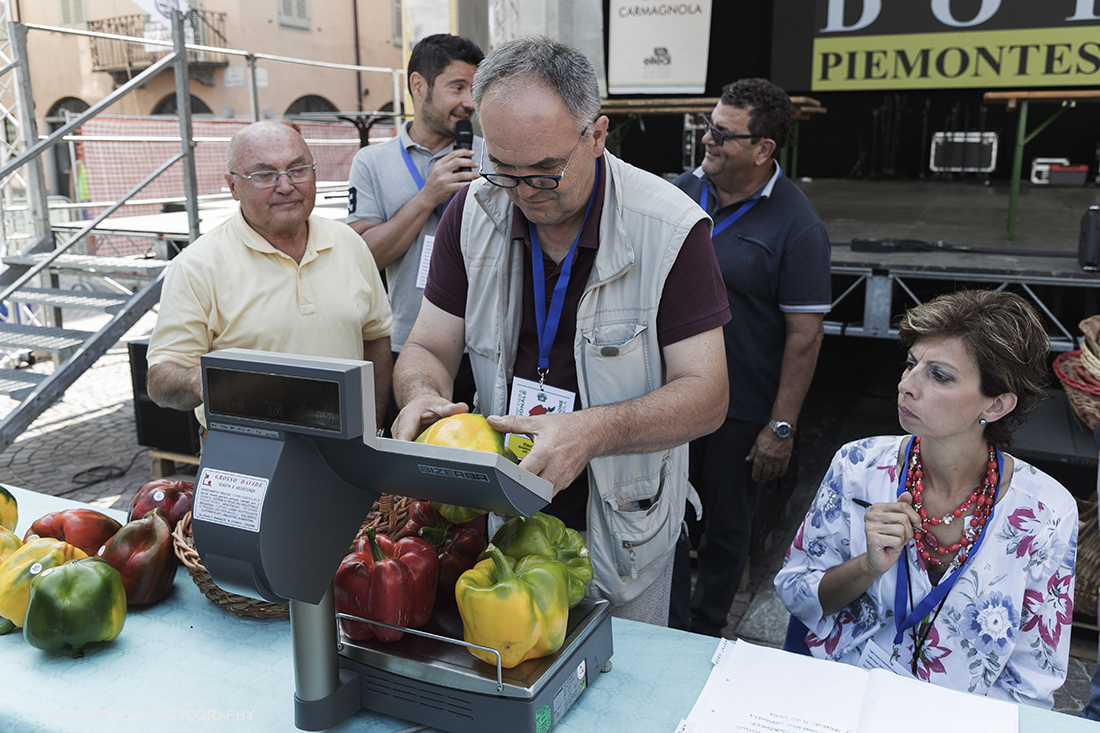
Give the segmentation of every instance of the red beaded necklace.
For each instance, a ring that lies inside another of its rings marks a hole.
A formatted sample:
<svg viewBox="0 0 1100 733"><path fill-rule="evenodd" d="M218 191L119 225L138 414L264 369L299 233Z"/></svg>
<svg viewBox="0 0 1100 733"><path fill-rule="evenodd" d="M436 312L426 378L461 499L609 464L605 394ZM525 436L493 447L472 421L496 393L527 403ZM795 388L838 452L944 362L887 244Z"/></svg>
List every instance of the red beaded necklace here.
<svg viewBox="0 0 1100 733"><path fill-rule="evenodd" d="M937 568L942 564L940 557L950 553L957 553L952 566L963 564L970 549L984 528L994 503L999 482L995 449L992 445L988 446L987 472L983 484L970 493L958 508L942 517L929 517L922 505L923 473L920 452L920 437L914 437L910 462L907 470L906 487L913 497L913 506L921 518L921 528L913 533L921 559ZM942 524L948 525L968 512L973 505L974 511L960 541L947 547L940 545L930 527Z"/></svg>

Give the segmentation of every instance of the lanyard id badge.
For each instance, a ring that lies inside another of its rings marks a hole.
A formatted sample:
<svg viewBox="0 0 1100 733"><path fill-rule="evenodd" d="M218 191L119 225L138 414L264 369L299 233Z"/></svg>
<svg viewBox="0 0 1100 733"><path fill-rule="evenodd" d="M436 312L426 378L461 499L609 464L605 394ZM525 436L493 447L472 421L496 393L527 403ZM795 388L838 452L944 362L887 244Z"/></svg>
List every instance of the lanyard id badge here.
<svg viewBox="0 0 1100 733"><path fill-rule="evenodd" d="M515 376L512 386L509 414L520 416L535 416L549 414L569 413L573 411L576 394L570 391L559 389ZM522 460L534 445L531 439L521 434L506 434L505 445L509 448Z"/></svg>

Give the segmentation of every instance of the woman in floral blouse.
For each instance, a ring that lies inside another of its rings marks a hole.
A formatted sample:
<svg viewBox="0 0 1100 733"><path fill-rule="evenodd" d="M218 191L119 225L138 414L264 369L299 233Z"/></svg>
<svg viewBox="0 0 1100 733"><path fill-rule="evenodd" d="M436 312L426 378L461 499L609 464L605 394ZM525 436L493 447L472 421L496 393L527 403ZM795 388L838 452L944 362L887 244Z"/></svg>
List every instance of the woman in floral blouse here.
<svg viewBox="0 0 1100 733"><path fill-rule="evenodd" d="M814 656L866 667L883 667L941 686L1051 708L1054 691L1064 683L1068 661L1078 523L1076 502L1061 485L1031 465L1002 452L1026 414L1038 404L1046 375L1048 338L1036 313L1022 298L1006 292L964 291L946 295L910 310L901 321L901 341L908 354L898 390L898 419L908 436L872 437L846 445L836 454L774 584L788 610L808 627L806 642Z"/></svg>

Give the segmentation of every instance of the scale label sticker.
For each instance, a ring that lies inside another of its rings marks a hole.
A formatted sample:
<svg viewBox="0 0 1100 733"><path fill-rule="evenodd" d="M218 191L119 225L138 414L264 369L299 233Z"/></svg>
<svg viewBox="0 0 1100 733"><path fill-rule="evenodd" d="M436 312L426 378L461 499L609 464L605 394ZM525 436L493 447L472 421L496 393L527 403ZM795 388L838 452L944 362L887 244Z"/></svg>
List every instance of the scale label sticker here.
<svg viewBox="0 0 1100 733"><path fill-rule="evenodd" d="M550 729L552 725L552 719L550 707L547 703L537 710L536 715L536 733L547 733Z"/></svg>
<svg viewBox="0 0 1100 733"><path fill-rule="evenodd" d="M576 670L577 674L573 677L567 678L565 682L555 695L553 699L553 719L555 724L559 722L576 701L587 685L585 672L586 666L583 662Z"/></svg>
<svg viewBox="0 0 1100 733"><path fill-rule="evenodd" d="M431 475L436 475L482 482L486 483L490 483L489 475L479 472L451 469L441 467L418 464L419 470L423 473Z"/></svg>
<svg viewBox="0 0 1100 733"><path fill-rule="evenodd" d="M196 487L193 512L195 519L246 531L259 532L262 507L269 483L267 478L240 474L204 467Z"/></svg>

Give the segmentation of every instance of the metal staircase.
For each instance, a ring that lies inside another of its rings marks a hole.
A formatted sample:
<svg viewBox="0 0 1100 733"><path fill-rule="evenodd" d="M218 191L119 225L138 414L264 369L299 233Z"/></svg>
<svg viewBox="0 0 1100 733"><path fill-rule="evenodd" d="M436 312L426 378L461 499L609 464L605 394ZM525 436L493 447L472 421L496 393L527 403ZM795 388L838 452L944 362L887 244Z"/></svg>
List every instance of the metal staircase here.
<svg viewBox="0 0 1100 733"><path fill-rule="evenodd" d="M48 354L56 363L53 374L44 375L17 369L0 369L0 393L20 401L19 405L0 422L0 446L6 447L46 409L51 405L101 356L118 341L127 330L159 300L161 278L168 261L60 255L43 268L52 275L77 274L88 276L120 276L141 281L144 285L129 296L32 287L16 289L7 298L10 303L25 303L47 308L80 308L101 310L113 316L98 332L82 331L33 324L0 323L0 351L30 351ZM50 255L33 254L4 257L5 275L43 264Z"/></svg>
<svg viewBox="0 0 1100 733"><path fill-rule="evenodd" d="M0 421L0 451L6 448L158 301L167 261L146 257L107 257L76 254L97 226L173 164L182 161L191 241L198 235L198 212L182 15L174 11L173 52L49 135L39 140L34 119L26 53L27 28L55 31L65 30L7 23L9 49L0 49L0 62L13 59L0 69L0 88L7 73L14 72L15 105L0 98L0 116L10 116L9 109L18 108L19 152L13 158L0 149L0 180L5 187L0 203L13 199L8 192L17 183L28 205L34 230L27 234L2 231L9 254L0 258L5 267L0 273L0 297L6 317L0 323L0 365L18 366L20 353L46 357L56 363L52 374L40 374L17 368L0 368L0 393L18 402ZM93 116L161 72L175 67L182 149L118 201L63 242L50 225L41 159L42 153ZM97 332L63 328L61 316L63 308L96 309L111 316ZM65 290L57 286L62 277L75 275L84 279L95 278L118 293ZM18 241L33 243L16 254L9 249Z"/></svg>

